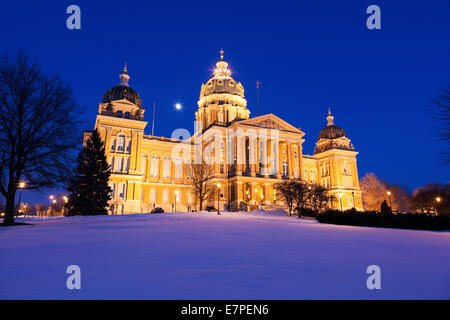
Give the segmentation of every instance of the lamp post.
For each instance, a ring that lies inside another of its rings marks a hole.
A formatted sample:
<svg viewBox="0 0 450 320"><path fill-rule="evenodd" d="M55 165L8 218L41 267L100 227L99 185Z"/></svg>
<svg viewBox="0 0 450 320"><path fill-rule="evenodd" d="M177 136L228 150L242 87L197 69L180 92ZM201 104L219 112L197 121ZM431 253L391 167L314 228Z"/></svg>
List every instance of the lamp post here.
<svg viewBox="0 0 450 320"><path fill-rule="evenodd" d="M353 209L355 209L355 200L354 193L352 190L352 195L353 205Z"/></svg>
<svg viewBox="0 0 450 320"><path fill-rule="evenodd" d="M441 199L438 195L435 199L437 203L437 205L439 205L442 199ZM438 215L438 212L436 207L436 215Z"/></svg>
<svg viewBox="0 0 450 320"><path fill-rule="evenodd" d="M22 192L26 185L26 183L24 182L20 182L18 186L19 186L20 190L19 198L19 202L18 207L20 211L21 203Z"/></svg>
<svg viewBox="0 0 450 320"><path fill-rule="evenodd" d="M218 206L217 210L217 214L220 215L220 188L221 184L219 183L217 184L218 190L218 201L217 199L218 203L217 201Z"/></svg>
<svg viewBox="0 0 450 320"><path fill-rule="evenodd" d="M68 197L64 195L63 198L65 204L67 204L69 199L68 198ZM65 217L66 213L66 207L64 204L63 210L63 214Z"/></svg>
<svg viewBox="0 0 450 320"><path fill-rule="evenodd" d="M175 199L174 212L176 212L176 206L177 200L178 192L176 189L175 194Z"/></svg>
<svg viewBox="0 0 450 320"><path fill-rule="evenodd" d="M338 195L340 201L341 213L343 211L342 202L342 195L340 192Z"/></svg>
<svg viewBox="0 0 450 320"><path fill-rule="evenodd" d="M387 191L387 193L389 197L389 205L392 209L391 198L391 192L389 191Z"/></svg>

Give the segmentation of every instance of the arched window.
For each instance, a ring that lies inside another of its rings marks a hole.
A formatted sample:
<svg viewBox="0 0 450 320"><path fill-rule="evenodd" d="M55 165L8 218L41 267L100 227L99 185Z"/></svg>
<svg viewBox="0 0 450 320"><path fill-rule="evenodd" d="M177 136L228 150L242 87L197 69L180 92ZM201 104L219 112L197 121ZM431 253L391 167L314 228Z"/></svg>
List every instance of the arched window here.
<svg viewBox="0 0 450 320"><path fill-rule="evenodd" d="M155 203L156 201L156 189L154 188L153 187L150 191L150 201L151 203Z"/></svg>
<svg viewBox="0 0 450 320"><path fill-rule="evenodd" d="M286 160L283 160L282 166L283 170L283 176L287 176L288 174L288 164Z"/></svg>
<svg viewBox="0 0 450 320"><path fill-rule="evenodd" d="M175 179L182 179L183 177L183 163L181 158L177 158L175 162Z"/></svg>
<svg viewBox="0 0 450 320"><path fill-rule="evenodd" d="M125 162L125 166L124 170L127 171L129 171L130 167L130 158L126 158Z"/></svg>
<svg viewBox="0 0 450 320"><path fill-rule="evenodd" d="M118 117L122 117L122 112L123 111L119 110L116 112L116 116Z"/></svg>
<svg viewBox="0 0 450 320"><path fill-rule="evenodd" d="M110 170L113 171L115 170L114 165L114 157L111 157L110 162Z"/></svg>
<svg viewBox="0 0 450 320"><path fill-rule="evenodd" d="M142 172L144 175L145 177L146 171L146 167L147 159L145 155L142 157L141 168Z"/></svg>
<svg viewBox="0 0 450 320"><path fill-rule="evenodd" d="M114 199L115 195L115 191L116 185L115 183L110 183L109 185L111 188L111 194L110 194L112 199Z"/></svg>
<svg viewBox="0 0 450 320"><path fill-rule="evenodd" d="M118 140L118 145L117 149L118 151L122 151L124 150L125 140L125 135L119 135Z"/></svg>
<svg viewBox="0 0 450 320"><path fill-rule="evenodd" d="M132 140L128 141L126 151L129 152L131 151L131 144L132 142L130 141Z"/></svg>
<svg viewBox="0 0 450 320"><path fill-rule="evenodd" d="M150 175L152 177L158 177L159 167L159 157L157 155L153 155L151 158L151 162Z"/></svg>
<svg viewBox="0 0 450 320"><path fill-rule="evenodd" d="M219 169L221 174L224 174L225 172L225 168L224 161L222 160L220 160Z"/></svg>
<svg viewBox="0 0 450 320"><path fill-rule="evenodd" d="M115 151L116 144L116 140L114 139L113 138L111 145L111 151Z"/></svg>
<svg viewBox="0 0 450 320"><path fill-rule="evenodd" d="M128 111L125 112L125 117L126 119L130 119L131 117L131 113Z"/></svg>
<svg viewBox="0 0 450 320"><path fill-rule="evenodd" d="M170 176L171 165L171 161L169 157L164 157L163 162L163 178L169 178Z"/></svg>
<svg viewBox="0 0 450 320"><path fill-rule="evenodd" d="M126 184L122 182L120 182L119 185L119 197L123 199L127 198L126 197Z"/></svg>
<svg viewBox="0 0 450 320"><path fill-rule="evenodd" d="M115 171L120 171L118 172L122 171L123 167L123 158L117 158Z"/></svg>
<svg viewBox="0 0 450 320"><path fill-rule="evenodd" d="M163 196L163 202L165 203L169 202L169 191L168 189L164 189Z"/></svg>

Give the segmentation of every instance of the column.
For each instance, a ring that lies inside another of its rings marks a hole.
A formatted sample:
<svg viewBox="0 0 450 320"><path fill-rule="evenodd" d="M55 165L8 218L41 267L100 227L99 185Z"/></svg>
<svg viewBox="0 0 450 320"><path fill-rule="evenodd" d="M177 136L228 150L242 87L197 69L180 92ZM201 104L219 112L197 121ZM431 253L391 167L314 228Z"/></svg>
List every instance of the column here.
<svg viewBox="0 0 450 320"><path fill-rule="evenodd" d="M267 147L268 141L267 137L263 137L262 142L262 164L263 168L262 173L264 176L264 177L268 177L268 163L267 165L268 160L267 153L268 149Z"/></svg>
<svg viewBox="0 0 450 320"><path fill-rule="evenodd" d="M216 174L220 172L220 135L215 135L214 138L214 160L214 164L215 170L214 170Z"/></svg>
<svg viewBox="0 0 450 320"><path fill-rule="evenodd" d="M276 178L280 179L282 175L281 172L282 172L281 170L282 162L280 152L280 145L281 141L279 140L277 140L275 146L275 150L276 168Z"/></svg>
<svg viewBox="0 0 450 320"><path fill-rule="evenodd" d="M250 170L250 174L252 177L256 176L256 153L257 147L256 149L257 138L252 136L250 136L249 139L249 154Z"/></svg>
<svg viewBox="0 0 450 320"><path fill-rule="evenodd" d="M242 175L242 150L243 152L242 143L242 137L236 136L236 153L237 151L236 158L236 175Z"/></svg>
<svg viewBox="0 0 450 320"><path fill-rule="evenodd" d="M289 141L286 142L287 146L287 153L288 169L288 173L289 179L293 179L293 169L292 152L291 145Z"/></svg>
<svg viewBox="0 0 450 320"><path fill-rule="evenodd" d="M298 159L299 175L299 179L302 180L303 178L303 171L302 154L302 146L301 142L297 142L298 152Z"/></svg>
<svg viewBox="0 0 450 320"><path fill-rule="evenodd" d="M250 185L250 189L251 201L253 204L257 204L257 192L255 191L257 187L257 183L255 182L251 182Z"/></svg>

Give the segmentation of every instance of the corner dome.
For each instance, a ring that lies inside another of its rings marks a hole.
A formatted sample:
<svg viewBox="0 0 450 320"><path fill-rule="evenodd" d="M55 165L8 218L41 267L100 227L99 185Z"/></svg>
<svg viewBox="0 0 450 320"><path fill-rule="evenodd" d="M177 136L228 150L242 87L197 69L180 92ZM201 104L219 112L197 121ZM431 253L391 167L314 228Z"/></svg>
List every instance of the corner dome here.
<svg viewBox="0 0 450 320"><path fill-rule="evenodd" d="M340 127L334 124L334 118L331 114L330 110L329 109L327 119L328 123L327 126L322 129L319 134L318 138L321 139L334 139L346 136L346 132Z"/></svg>
<svg viewBox="0 0 450 320"><path fill-rule="evenodd" d="M329 125L322 129L319 134L319 139L334 139L346 136L346 134L344 130L340 127L335 125Z"/></svg>
<svg viewBox="0 0 450 320"><path fill-rule="evenodd" d="M142 104L141 100L137 92L128 86L119 85L111 88L103 95L103 99L102 102L105 103L113 101L125 99L131 102L141 108Z"/></svg>
<svg viewBox="0 0 450 320"><path fill-rule="evenodd" d="M125 64L124 68L123 73L119 75L120 81L119 85L113 87L108 90L103 96L102 102L105 103L125 99L131 102L136 105L140 108L142 107L142 102L137 92L128 86L128 81L130 77L127 72L127 65Z"/></svg>

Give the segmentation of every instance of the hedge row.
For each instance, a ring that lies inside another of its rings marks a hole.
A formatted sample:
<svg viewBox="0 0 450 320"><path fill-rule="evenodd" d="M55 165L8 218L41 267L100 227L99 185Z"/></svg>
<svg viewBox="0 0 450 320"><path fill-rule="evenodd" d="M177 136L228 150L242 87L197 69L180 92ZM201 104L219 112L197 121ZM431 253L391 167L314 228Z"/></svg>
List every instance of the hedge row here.
<svg viewBox="0 0 450 320"><path fill-rule="evenodd" d="M325 223L341 225L363 226L374 227L395 228L424 230L450 230L450 217L446 216L438 216L413 213L405 214L384 214L377 212L357 212L353 210L343 211L345 212L330 210L319 214L315 218L321 223Z"/></svg>

